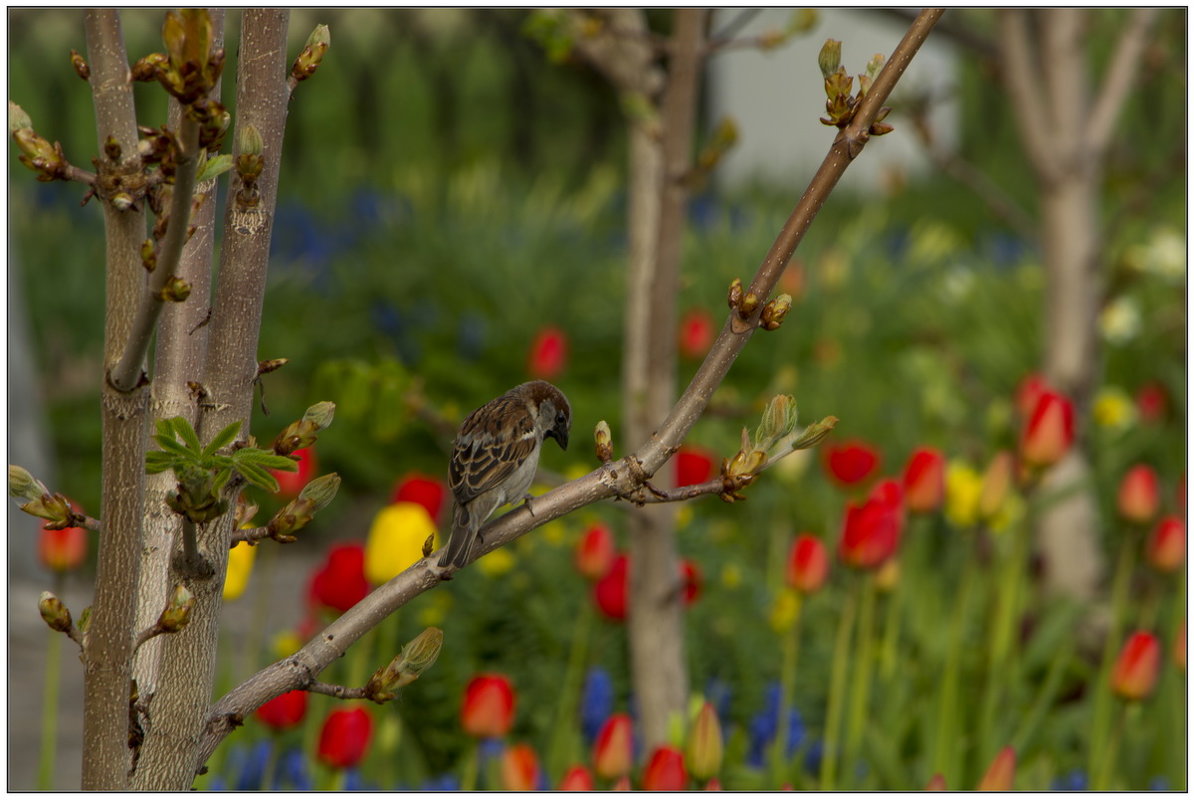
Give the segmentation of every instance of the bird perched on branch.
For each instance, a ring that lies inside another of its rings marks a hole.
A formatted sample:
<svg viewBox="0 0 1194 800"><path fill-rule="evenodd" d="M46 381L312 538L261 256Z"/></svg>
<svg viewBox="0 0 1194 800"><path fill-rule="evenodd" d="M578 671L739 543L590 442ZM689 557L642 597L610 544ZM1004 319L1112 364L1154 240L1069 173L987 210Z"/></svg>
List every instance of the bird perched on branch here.
<svg viewBox="0 0 1194 800"><path fill-rule="evenodd" d="M554 437L562 449L567 449L571 418L570 406L566 397L557 387L545 381L535 380L520 385L473 411L462 423L454 443L449 469L449 482L455 501L452 529L448 544L440 557L439 566L464 566L480 528L493 511L505 504L529 497L527 492L535 475L544 437Z"/></svg>

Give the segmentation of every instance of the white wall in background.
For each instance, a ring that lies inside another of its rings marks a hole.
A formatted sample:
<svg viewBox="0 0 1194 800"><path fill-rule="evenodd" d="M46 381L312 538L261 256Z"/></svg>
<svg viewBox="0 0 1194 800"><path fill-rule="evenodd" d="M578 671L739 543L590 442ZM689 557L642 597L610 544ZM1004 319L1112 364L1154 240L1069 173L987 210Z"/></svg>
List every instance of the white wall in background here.
<svg viewBox="0 0 1194 800"><path fill-rule="evenodd" d="M827 152L837 130L817 121L824 113L825 94L817 56L826 38L842 41L842 63L852 76L864 72L866 63L875 52L889 56L908 26L873 10L819 9L817 24L810 33L797 36L777 50L742 49L723 52L708 61L708 111L711 124L725 114L737 119L740 141L715 172L715 180L726 188L757 179L776 185L797 185L802 189ZM855 192L882 187L885 171L900 170L911 180L931 167L907 120L894 111L887 119L897 130L883 137L873 138L842 179L841 188ZM935 97L948 96L954 85L957 59L953 45L930 36L895 89L893 99L898 100L902 92L931 90ZM935 104L931 118L933 129L942 142L952 147L957 138L958 114L956 101ZM738 35L747 36L785 27L793 10L774 8L762 10ZM716 34L744 9L721 9L715 12L711 31Z"/></svg>

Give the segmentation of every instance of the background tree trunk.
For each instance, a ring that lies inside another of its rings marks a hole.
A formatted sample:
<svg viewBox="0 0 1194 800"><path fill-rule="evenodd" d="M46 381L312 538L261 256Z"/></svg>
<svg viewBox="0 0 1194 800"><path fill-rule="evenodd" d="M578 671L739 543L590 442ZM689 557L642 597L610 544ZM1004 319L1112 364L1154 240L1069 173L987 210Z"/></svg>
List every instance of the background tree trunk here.
<svg viewBox="0 0 1194 800"><path fill-rule="evenodd" d="M683 178L690 167L706 10L681 8L675 12L667 81L662 102L662 136L654 135L641 124L632 125L630 150L632 191L629 211L632 241L624 348L624 434L628 447L637 447L654 434L674 402L676 373L676 305L687 196ZM689 691L684 642L683 595L675 537L674 510L663 504L633 509L629 516L629 612L628 627L633 681L646 749L667 743L668 719L685 711Z"/></svg>

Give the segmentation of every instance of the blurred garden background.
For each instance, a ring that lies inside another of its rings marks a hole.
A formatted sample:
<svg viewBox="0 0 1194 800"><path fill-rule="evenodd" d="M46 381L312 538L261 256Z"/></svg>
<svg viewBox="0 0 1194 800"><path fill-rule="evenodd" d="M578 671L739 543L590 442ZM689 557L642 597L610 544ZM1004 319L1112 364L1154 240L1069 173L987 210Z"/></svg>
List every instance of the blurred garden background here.
<svg viewBox="0 0 1194 800"><path fill-rule="evenodd" d="M714 475L775 394L793 394L805 423L833 414L841 421L825 443L779 462L730 505L709 497L673 506L685 570L685 655L692 700L666 747L634 746L635 699L625 633L626 503L600 503L538 529L403 607L323 676L352 686L429 625L445 632L439 662L385 706L293 697L250 719L221 746L199 788L553 788L568 785L750 789L917 789L940 773L949 787L1186 789L1186 14L1165 9L1151 29L1105 161L1096 205L1102 239L1095 380L1062 444L1085 453L1100 573L1086 595L1051 588L1033 542L1038 512L1073 487L997 491L999 474L1020 454L1011 484L1028 481L1023 459L1043 396L1070 401L1041 375L1045 331L1040 199L999 74L994 12L951 10L931 37L938 69L907 76L892 96L891 135L873 139L858 162L867 170L831 196L780 282L794 302L784 326L750 341L665 479L694 484ZM574 408L571 449L544 448L544 487L593 470L592 426L608 419L619 445L628 158L622 105L602 76L563 53L543 12L504 10L295 9L289 28L294 53L317 22L329 25L333 41L317 77L296 92L290 107L259 357L290 360L265 379L252 431L264 442L319 399L336 402L336 420L311 453L313 473L339 472L342 492L294 544L264 543L229 576L218 695L295 648L379 581L377 541L416 547L451 514L443 489L449 442L463 414L529 377L545 377L564 389ZM728 49L707 62L696 149L711 141L723 114L762 104L815 125L790 129L791 158L769 155L777 124L765 116L736 117L738 168L694 182L687 209L678 304L679 387L690 378L726 318L726 286L752 275L831 142L816 56L826 38L843 40L847 70L861 73L873 49L891 52L907 24L888 12L718 11L709 35L784 33L774 49ZM37 182L9 149L9 454L92 514L99 506L103 228L78 186ZM55 585L87 606L95 541L73 555L40 544L36 519L9 516L9 789L76 787L81 669L68 652L55 651L34 609L37 592ZM9 9L9 90L44 135L85 166L96 149L91 97L67 56L84 45L78 10ZM887 493L890 479L902 494L897 550L871 563L839 545L851 519ZM1128 11L1090 11L1082 41L1093 76L1107 69ZM123 17L131 57L160 49L161 12L133 9ZM46 680L61 681L54 766L35 747L46 726ZM142 124L165 122L165 94L137 85ZM733 60L770 67L774 82L740 81ZM667 34L671 11L650 11L651 29ZM239 12L232 12L225 43L234 62ZM285 501L260 494L263 516Z"/></svg>

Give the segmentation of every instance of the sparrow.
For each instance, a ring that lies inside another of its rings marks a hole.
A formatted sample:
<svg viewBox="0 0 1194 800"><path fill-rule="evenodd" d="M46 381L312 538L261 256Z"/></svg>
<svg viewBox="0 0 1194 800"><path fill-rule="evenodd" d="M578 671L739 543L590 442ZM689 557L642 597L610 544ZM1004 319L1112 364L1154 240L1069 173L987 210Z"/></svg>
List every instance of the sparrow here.
<svg viewBox="0 0 1194 800"><path fill-rule="evenodd" d="M455 501L452 528L448 544L438 562L441 568L450 564L460 567L466 563L480 528L493 512L504 504L528 498L527 492L536 472L544 437L554 438L563 450L567 449L571 418L570 406L566 397L557 387L545 381L535 380L517 386L472 412L463 422L454 441L449 468L449 485Z"/></svg>

